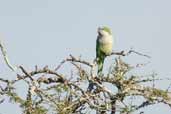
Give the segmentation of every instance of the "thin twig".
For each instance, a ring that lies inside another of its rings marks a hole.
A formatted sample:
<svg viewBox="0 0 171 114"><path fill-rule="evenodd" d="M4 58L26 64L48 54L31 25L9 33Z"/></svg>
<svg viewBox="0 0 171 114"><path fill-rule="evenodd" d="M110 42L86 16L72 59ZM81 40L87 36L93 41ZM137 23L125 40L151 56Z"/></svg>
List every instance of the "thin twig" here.
<svg viewBox="0 0 171 114"><path fill-rule="evenodd" d="M70 55L70 58L67 58L66 61L78 62L84 64L88 66L93 67L93 64L90 63L86 61L79 59L75 58L74 56Z"/></svg>
<svg viewBox="0 0 171 114"><path fill-rule="evenodd" d="M61 61L61 63L55 68L55 72L56 71L61 68L61 66L67 61L65 60Z"/></svg>
<svg viewBox="0 0 171 114"><path fill-rule="evenodd" d="M126 56L130 55L131 53L135 53L135 54L149 58L151 58L149 55L143 54L132 49L131 49L127 52L124 51L116 52L113 51L109 56L111 55L115 55Z"/></svg>
<svg viewBox="0 0 171 114"><path fill-rule="evenodd" d="M143 54L134 50L130 49L132 50L128 50L130 51L125 55L128 55L132 53L134 53L138 55L143 56L149 58L151 58L149 55Z"/></svg>
<svg viewBox="0 0 171 114"><path fill-rule="evenodd" d="M17 67L12 65L9 60L8 55L7 57L7 52L6 51L3 44L2 43L2 42L0 38L0 46L1 50L4 60L7 65L12 71L16 71Z"/></svg>

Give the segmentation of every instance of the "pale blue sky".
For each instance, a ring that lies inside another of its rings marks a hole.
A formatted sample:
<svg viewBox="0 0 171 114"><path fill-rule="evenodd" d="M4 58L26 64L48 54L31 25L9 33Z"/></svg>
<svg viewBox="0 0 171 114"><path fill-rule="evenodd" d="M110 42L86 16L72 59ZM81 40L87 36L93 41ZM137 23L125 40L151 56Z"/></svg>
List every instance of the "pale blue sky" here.
<svg viewBox="0 0 171 114"><path fill-rule="evenodd" d="M150 61L148 66L147 73L155 71L162 77L169 77L171 74L170 65L171 51L170 53L171 43L171 36L170 32L171 28L171 1L169 0L97 0L28 0L0 0L0 34L6 46L10 59L13 64L22 65L27 68L32 69L34 65L44 66L45 65L55 66L64 58L68 57L69 53L77 56L82 55L82 58L91 61L95 56L95 44L97 33L97 27L103 25L108 25L112 30L115 35L115 43L114 50L127 50L132 47L136 50L150 55L153 58L147 59L142 57L132 56L125 60L133 64ZM170 109L167 107L153 108L153 111L148 110L146 114L154 113L159 114L163 113L167 114L171 113ZM1 114L17 114L19 110L14 113L15 107L8 104L9 111L5 106L0 105ZM10 78L11 71L7 72L7 68L2 60L0 62L0 76ZM3 56L0 56L1 60ZM2 110L1 107L5 107Z"/></svg>

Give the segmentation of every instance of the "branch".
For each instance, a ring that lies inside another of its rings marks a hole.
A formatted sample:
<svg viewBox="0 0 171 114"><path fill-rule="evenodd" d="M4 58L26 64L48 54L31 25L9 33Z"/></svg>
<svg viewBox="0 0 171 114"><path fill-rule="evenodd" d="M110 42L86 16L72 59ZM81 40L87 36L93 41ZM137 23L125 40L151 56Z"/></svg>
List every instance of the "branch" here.
<svg viewBox="0 0 171 114"><path fill-rule="evenodd" d="M93 67L94 65L86 61L79 59L75 58L74 56L70 55L70 58L67 58L66 61L69 61L81 63L86 65L90 67Z"/></svg>
<svg viewBox="0 0 171 114"><path fill-rule="evenodd" d="M117 55L126 56L125 52L123 51L119 52L113 52L108 56L113 55Z"/></svg>
<svg viewBox="0 0 171 114"><path fill-rule="evenodd" d="M143 54L132 49L131 49L127 52L123 51L119 52L114 52L114 51L108 56L112 55L116 55L127 56L131 54L131 53L135 53L135 54L149 58L151 58L151 57L145 54Z"/></svg>
<svg viewBox="0 0 171 114"><path fill-rule="evenodd" d="M132 54L130 53L135 53L135 54L149 58L151 58L149 55L143 54L134 50L132 50L132 49L128 51L127 55Z"/></svg>
<svg viewBox="0 0 171 114"><path fill-rule="evenodd" d="M1 39L0 38L0 46L1 50L4 60L7 65L12 71L16 71L17 67L12 65L9 60L7 54L7 53L2 43Z"/></svg>

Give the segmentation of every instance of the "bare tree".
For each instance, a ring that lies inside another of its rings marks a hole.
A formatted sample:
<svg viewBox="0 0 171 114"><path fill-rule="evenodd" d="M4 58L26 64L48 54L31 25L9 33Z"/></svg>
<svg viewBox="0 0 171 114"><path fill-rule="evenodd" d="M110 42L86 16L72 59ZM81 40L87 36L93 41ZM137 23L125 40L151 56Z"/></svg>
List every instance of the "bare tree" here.
<svg viewBox="0 0 171 114"><path fill-rule="evenodd" d="M169 87L165 90L159 89L161 88L156 88L154 82L157 83L157 80L162 80L155 77L154 74L149 74L149 77L144 76L134 75L129 72L137 67L144 67L140 63L133 67L121 59L133 53L137 54L140 56L144 56L149 58L149 56L142 54L131 49L127 52L122 51L120 52L114 52L108 57L113 57L115 54L115 61L111 64L110 68L105 75L99 76L96 71L97 67L96 62L92 60L92 62L86 61L79 57L75 57L71 55L67 58L62 61L56 68L51 69L46 66L44 68L40 68L37 66L31 71L29 71L22 66L15 66L11 65L9 61L4 47L1 42L0 46L4 59L9 68L16 72L16 80L8 80L0 77L0 103L2 103L8 99L3 99L3 96L9 97L11 102L12 102L19 106L23 110L22 114L85 114L89 113L104 114L130 114L134 112L138 113L139 109L152 105L160 103L167 105L171 108L171 101ZM26 89L26 99L18 95L15 84L20 83L18 82L22 82L28 85ZM70 74L60 71L61 67L65 68L67 64L71 70ZM152 86L144 84L151 82ZM141 102L136 102L137 99L141 99ZM19 69L19 71L14 69ZM140 112L141 114L144 112Z"/></svg>

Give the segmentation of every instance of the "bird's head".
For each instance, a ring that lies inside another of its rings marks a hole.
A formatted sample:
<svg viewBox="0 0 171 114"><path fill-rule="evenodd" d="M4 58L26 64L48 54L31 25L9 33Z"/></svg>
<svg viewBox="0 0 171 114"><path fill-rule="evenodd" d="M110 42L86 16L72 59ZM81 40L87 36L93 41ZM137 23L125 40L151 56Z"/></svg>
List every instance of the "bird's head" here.
<svg viewBox="0 0 171 114"><path fill-rule="evenodd" d="M109 27L105 26L101 27L99 27L98 30L98 34L102 36L105 35L112 35L112 33Z"/></svg>

